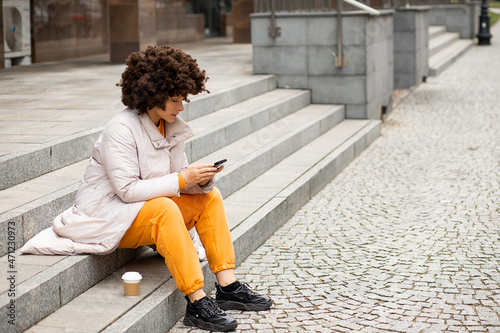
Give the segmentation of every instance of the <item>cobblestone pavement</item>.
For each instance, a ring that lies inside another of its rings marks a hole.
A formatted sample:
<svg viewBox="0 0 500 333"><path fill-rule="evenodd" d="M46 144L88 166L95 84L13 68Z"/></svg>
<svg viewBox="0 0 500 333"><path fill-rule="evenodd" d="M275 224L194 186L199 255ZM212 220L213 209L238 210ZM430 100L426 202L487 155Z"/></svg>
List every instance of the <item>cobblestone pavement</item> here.
<svg viewBox="0 0 500 333"><path fill-rule="evenodd" d="M243 263L237 269L238 278L273 298L276 305L269 311L256 313L230 312L239 322L237 332L500 332L500 148L500 40L493 39L494 46L475 47L445 72L415 89L384 123L382 136L364 152ZM185 327L180 321L170 332L199 332ZM500 29L496 26L497 33L493 36L500 36Z"/></svg>

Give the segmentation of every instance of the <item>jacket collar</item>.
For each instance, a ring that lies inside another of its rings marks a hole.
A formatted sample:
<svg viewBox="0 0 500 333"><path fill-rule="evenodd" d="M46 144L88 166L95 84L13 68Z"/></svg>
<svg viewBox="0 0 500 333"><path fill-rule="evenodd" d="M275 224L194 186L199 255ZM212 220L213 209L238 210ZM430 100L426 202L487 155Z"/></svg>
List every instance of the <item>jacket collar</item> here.
<svg viewBox="0 0 500 333"><path fill-rule="evenodd" d="M151 140L151 141L155 148L163 148L172 147L178 143L186 140L195 135L190 127L181 118L177 117L173 123L165 123L165 127L166 137L163 137L155 125L146 113L142 113L138 117Z"/></svg>

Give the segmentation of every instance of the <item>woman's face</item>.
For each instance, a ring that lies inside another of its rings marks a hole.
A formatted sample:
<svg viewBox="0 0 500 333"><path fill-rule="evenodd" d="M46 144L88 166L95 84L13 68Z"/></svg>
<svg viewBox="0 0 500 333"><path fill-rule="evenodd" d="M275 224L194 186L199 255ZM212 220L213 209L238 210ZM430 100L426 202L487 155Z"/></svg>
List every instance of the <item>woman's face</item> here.
<svg viewBox="0 0 500 333"><path fill-rule="evenodd" d="M146 112L150 118L156 125L162 118L165 122L170 123L174 122L180 112L184 110L183 105L183 98L179 96L175 96L167 99L165 111L157 107L151 109Z"/></svg>

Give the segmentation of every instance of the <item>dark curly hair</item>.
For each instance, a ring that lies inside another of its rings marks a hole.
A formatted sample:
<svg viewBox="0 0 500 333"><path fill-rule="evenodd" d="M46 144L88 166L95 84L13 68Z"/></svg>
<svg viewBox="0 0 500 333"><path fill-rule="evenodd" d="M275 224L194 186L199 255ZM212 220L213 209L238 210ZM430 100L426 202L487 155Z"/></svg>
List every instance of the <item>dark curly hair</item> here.
<svg viewBox="0 0 500 333"><path fill-rule="evenodd" d="M133 52L126 60L127 67L121 77L121 81L116 85L122 88L122 101L125 106L136 110L141 114L152 108L158 107L165 111L165 103L167 99L176 96L180 96L189 103L188 94L195 95L204 91L209 92L205 87L205 84L208 79L205 70L200 70L196 60L181 50L166 45L164 46L150 46L144 51Z"/></svg>

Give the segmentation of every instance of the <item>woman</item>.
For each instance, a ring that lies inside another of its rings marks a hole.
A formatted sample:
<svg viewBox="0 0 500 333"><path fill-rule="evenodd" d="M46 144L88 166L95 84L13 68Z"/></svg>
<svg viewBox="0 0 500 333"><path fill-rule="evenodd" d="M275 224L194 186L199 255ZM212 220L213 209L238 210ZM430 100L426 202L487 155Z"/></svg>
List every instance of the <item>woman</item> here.
<svg viewBox="0 0 500 333"><path fill-rule="evenodd" d="M134 52L126 60L126 68L118 85L122 88L122 101L128 108L118 114L109 122L96 143L73 206L56 218L52 230L60 237L67 237L84 250L77 248L76 252L108 253L117 248L133 248L144 245L156 245L157 250L162 256L180 291L186 295L187 305L184 324L209 330L226 331L236 329L237 322L222 310L267 310L273 305L269 297L256 294L247 285L237 281L234 272L235 260L233 247L221 194L214 186L214 177L223 167L217 168L212 164L188 164L184 149L184 141L194 135L192 131L183 120L178 117L183 110L183 102L187 97L205 91L206 73L200 70L195 59L180 50L168 46L149 47L143 52ZM217 279L215 301L203 292L203 276L197 253L187 230L195 226L205 250L210 267Z"/></svg>

